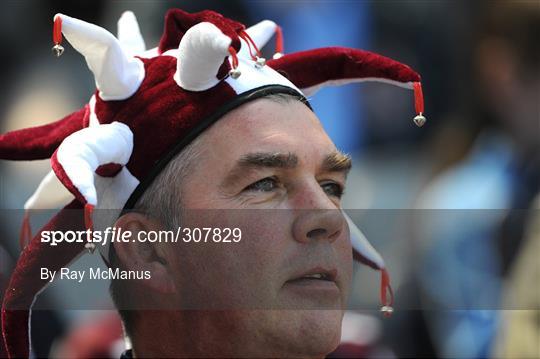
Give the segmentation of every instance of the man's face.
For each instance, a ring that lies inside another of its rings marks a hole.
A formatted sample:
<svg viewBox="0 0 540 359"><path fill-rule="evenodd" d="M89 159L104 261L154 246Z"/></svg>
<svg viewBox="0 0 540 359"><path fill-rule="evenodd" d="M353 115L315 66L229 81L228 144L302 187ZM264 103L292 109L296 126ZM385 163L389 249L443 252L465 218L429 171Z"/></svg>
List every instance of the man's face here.
<svg viewBox="0 0 540 359"><path fill-rule="evenodd" d="M338 151L323 129L318 119L306 106L298 101L282 103L261 99L249 103L228 114L205 132L201 152L192 171L183 183L181 203L186 210L181 219L181 227L238 227L243 231L240 243L183 243L168 255L167 262L171 265L178 294L175 300L184 308L225 310L211 315L208 320L215 321L238 340L238 345L254 345L264 353L308 355L326 354L339 344L342 313L347 301L352 273L352 252L347 225L339 210L341 197L350 161Z"/></svg>

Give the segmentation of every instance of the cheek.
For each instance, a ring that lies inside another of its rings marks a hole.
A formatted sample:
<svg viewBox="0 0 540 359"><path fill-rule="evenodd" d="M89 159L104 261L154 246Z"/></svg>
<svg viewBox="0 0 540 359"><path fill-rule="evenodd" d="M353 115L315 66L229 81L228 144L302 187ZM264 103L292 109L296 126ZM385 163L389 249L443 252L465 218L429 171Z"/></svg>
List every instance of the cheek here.
<svg viewBox="0 0 540 359"><path fill-rule="evenodd" d="M236 222L242 230L242 241L235 245L231 260L238 262L236 267L243 279L241 285L245 290L250 291L254 299L263 304L264 308L270 308L275 302L276 295L281 287L284 274L284 265L283 261L293 241L291 237L290 222L275 210L250 210L249 213L244 214L240 220ZM257 304L256 308L261 308L261 304Z"/></svg>
<svg viewBox="0 0 540 359"><path fill-rule="evenodd" d="M287 223L280 222L277 217L262 210L191 210L183 216L182 228L239 228L242 233L241 240L236 243L232 241L216 243L211 240L207 242L189 243L179 242L175 248L179 252L172 257L175 281L179 290L179 300L187 306L195 306L199 309L211 308L216 309L241 309L270 308L281 284L282 275L279 271L283 264L279 262L286 252L287 240L292 241L287 233Z"/></svg>
<svg viewBox="0 0 540 359"><path fill-rule="evenodd" d="M178 299L185 309L217 310L234 309L240 309L250 306L250 300L249 293L253 286L250 275L254 271L249 271L250 259L242 249L236 247L213 244L190 244L183 247L184 258L180 258L174 265L174 276L178 291Z"/></svg>

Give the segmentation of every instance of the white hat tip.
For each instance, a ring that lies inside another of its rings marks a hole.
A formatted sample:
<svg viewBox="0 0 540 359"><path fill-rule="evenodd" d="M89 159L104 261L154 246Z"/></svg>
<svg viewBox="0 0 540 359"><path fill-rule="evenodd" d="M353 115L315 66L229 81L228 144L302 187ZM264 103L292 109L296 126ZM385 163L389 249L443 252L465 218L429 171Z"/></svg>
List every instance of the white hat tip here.
<svg viewBox="0 0 540 359"><path fill-rule="evenodd" d="M273 21L268 19L264 19L266 20L261 21L261 23L267 26L272 26L274 27L278 25Z"/></svg>
<svg viewBox="0 0 540 359"><path fill-rule="evenodd" d="M121 14L120 19L135 19L135 13L134 15L133 11L127 10Z"/></svg>

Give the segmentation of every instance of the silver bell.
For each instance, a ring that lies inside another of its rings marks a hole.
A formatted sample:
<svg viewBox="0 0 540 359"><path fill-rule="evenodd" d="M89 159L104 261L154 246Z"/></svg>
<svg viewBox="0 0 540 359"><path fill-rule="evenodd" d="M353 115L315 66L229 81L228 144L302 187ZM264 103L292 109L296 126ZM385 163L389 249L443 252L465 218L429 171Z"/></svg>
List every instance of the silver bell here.
<svg viewBox="0 0 540 359"><path fill-rule="evenodd" d="M262 57L258 57L256 58L255 67L257 68L261 68L265 66L266 64L266 59Z"/></svg>
<svg viewBox="0 0 540 359"><path fill-rule="evenodd" d="M229 75L234 79L238 79L240 77L241 73L241 72L238 68L234 68L229 71Z"/></svg>
<svg viewBox="0 0 540 359"><path fill-rule="evenodd" d="M418 114L420 115L415 116L413 120L415 124L419 127L421 127L425 124L426 120L426 119L422 114Z"/></svg>
<svg viewBox="0 0 540 359"><path fill-rule="evenodd" d="M386 306L381 307L380 311L382 312L384 316L388 317L391 316L394 310L393 307L385 305Z"/></svg>
<svg viewBox="0 0 540 359"><path fill-rule="evenodd" d="M55 44L52 48L52 50L56 57L60 57L63 53L64 51L64 47L59 44Z"/></svg>
<svg viewBox="0 0 540 359"><path fill-rule="evenodd" d="M85 243L85 249L87 249L91 255L92 254L93 254L95 250L96 247L94 243L90 242L86 242L88 243Z"/></svg>

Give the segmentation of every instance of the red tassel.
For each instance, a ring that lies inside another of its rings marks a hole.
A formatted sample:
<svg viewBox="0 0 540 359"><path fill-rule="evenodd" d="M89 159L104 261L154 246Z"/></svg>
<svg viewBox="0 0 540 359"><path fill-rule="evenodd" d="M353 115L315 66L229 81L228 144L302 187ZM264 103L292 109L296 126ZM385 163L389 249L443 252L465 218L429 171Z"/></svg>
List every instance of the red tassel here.
<svg viewBox="0 0 540 359"><path fill-rule="evenodd" d="M419 82L414 82L413 85L415 101L415 110L417 114L414 118L413 120L415 124L419 127L421 127L425 124L426 120L426 118L423 114L424 110L424 102L421 83Z"/></svg>
<svg viewBox="0 0 540 359"><path fill-rule="evenodd" d="M53 42L56 46L57 45L61 44L62 40L62 30L61 32L62 24L62 20L60 16L58 16L54 19L53 32Z"/></svg>
<svg viewBox="0 0 540 359"><path fill-rule="evenodd" d="M88 229L92 230L93 228L93 223L92 216L94 208L94 205L87 203L84 207L84 221L86 229Z"/></svg>
<svg viewBox="0 0 540 359"><path fill-rule="evenodd" d="M85 248L87 248L92 254L95 248L95 244L92 241L93 222L92 216L94 209L94 205L87 203L84 207L84 219L85 227L87 230L87 243L85 244Z"/></svg>
<svg viewBox="0 0 540 359"><path fill-rule="evenodd" d="M423 96L422 87L420 82L415 82L413 83L415 102L415 110L418 115L422 115L424 112L424 101Z"/></svg>
<svg viewBox="0 0 540 359"><path fill-rule="evenodd" d="M236 50L231 46L229 48L229 52L232 58L232 65L233 69L236 69L238 66L238 58Z"/></svg>
<svg viewBox="0 0 540 359"><path fill-rule="evenodd" d="M64 50L65 49L61 46L62 38L62 20L60 16L58 16L54 19L53 32L53 41L54 45L52 49L52 50L57 57L61 56Z"/></svg>
<svg viewBox="0 0 540 359"><path fill-rule="evenodd" d="M283 36L282 29L280 26L276 25L275 34L276 37L275 42L275 50L276 54L278 54L283 55L284 51L284 41Z"/></svg>
<svg viewBox="0 0 540 359"><path fill-rule="evenodd" d="M241 71L237 68L239 62L236 50L235 51L234 47L230 46L229 48L229 52L232 58L232 68L229 72L229 74L233 79L237 79L241 74Z"/></svg>
<svg viewBox="0 0 540 359"><path fill-rule="evenodd" d="M247 32L243 31L242 30L239 34L240 37L245 40L248 45L248 47L250 54L251 58L256 61L257 59L262 57L260 51L255 43L251 38ZM251 45L255 51L255 54L253 54Z"/></svg>
<svg viewBox="0 0 540 359"><path fill-rule="evenodd" d="M381 269L381 279L380 294L380 298L382 305L381 311L382 311L384 316L389 317L393 312L393 308L394 298L393 291L390 285L390 280L389 275L386 269Z"/></svg>
<svg viewBox="0 0 540 359"><path fill-rule="evenodd" d="M254 54L253 54L251 42L248 39L249 36L247 34L245 31L241 31L239 34L239 37L243 39L246 43L247 44L250 55L253 60L256 58ZM245 36L247 35L247 37Z"/></svg>
<svg viewBox="0 0 540 359"><path fill-rule="evenodd" d="M31 230L29 215L29 211L26 210L24 215L22 224L21 229L19 241L21 250L25 248L28 243L29 243L32 237Z"/></svg>

